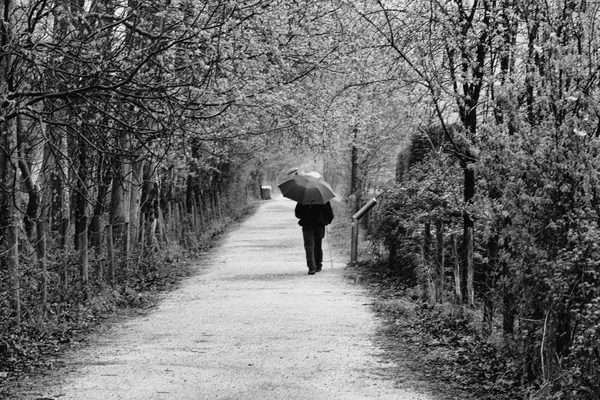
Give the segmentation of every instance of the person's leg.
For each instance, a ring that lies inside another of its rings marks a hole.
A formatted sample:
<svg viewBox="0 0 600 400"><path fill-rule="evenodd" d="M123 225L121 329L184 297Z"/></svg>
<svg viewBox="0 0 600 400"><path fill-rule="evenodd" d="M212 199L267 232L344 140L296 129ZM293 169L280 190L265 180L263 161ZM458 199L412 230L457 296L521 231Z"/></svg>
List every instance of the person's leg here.
<svg viewBox="0 0 600 400"><path fill-rule="evenodd" d="M322 267L323 257L322 244L322 240L325 234L325 226L316 226L314 232L315 241L314 254L316 268L316 272L321 271Z"/></svg>
<svg viewBox="0 0 600 400"><path fill-rule="evenodd" d="M313 274L316 270L315 255L315 234L314 227L310 226L303 226L302 229L306 259L307 265L309 270L309 274Z"/></svg>

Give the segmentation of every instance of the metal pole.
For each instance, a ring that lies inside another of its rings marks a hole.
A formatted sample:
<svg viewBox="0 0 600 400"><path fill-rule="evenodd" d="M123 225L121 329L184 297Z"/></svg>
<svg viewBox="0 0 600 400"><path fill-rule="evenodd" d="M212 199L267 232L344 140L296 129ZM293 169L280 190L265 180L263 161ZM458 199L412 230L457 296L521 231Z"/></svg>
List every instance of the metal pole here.
<svg viewBox="0 0 600 400"><path fill-rule="evenodd" d="M352 220L352 227L351 248L351 264L355 263L357 259L358 235L358 219L353 217Z"/></svg>
<svg viewBox="0 0 600 400"><path fill-rule="evenodd" d="M355 263L357 259L358 235L359 225L358 220L362 217L372 208L377 204L377 200L373 197L369 202L360 209L357 213L353 215L352 220L352 227L351 250L351 264Z"/></svg>
<svg viewBox="0 0 600 400"><path fill-rule="evenodd" d="M356 214L354 214L353 218L357 219L357 220L361 218L372 208L377 204L377 200L373 197L369 202L362 207Z"/></svg>

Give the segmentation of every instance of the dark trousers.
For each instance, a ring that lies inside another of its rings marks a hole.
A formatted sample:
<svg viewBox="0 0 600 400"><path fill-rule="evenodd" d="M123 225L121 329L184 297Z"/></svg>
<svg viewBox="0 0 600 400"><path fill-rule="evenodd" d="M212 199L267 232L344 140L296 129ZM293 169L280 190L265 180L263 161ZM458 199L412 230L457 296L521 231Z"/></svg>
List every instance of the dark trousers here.
<svg viewBox="0 0 600 400"><path fill-rule="evenodd" d="M322 266L323 255L322 246L322 240L325 235L325 225L311 225L309 226L303 226L302 229L307 265L309 270L313 270L320 269Z"/></svg>

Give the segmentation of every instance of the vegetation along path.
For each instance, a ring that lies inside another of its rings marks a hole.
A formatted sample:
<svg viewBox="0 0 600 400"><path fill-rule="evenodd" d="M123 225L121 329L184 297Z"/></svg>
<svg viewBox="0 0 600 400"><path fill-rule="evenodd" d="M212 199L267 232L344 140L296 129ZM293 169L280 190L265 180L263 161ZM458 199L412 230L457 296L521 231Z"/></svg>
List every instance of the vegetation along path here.
<svg viewBox="0 0 600 400"><path fill-rule="evenodd" d="M232 232L198 264L198 271L149 314L126 322L103 334L89 346L69 355L57 384L26 395L28 399L172 399L418 399L433 399L424 391L396 387L393 377L396 366L385 358L375 339L378 323L369 306L370 299L362 288L344 277L345 260L335 255L329 260L330 251L325 247L327 261L322 272L309 277L304 263L300 229L293 214L294 202L286 199L276 199L262 204L257 213Z"/></svg>

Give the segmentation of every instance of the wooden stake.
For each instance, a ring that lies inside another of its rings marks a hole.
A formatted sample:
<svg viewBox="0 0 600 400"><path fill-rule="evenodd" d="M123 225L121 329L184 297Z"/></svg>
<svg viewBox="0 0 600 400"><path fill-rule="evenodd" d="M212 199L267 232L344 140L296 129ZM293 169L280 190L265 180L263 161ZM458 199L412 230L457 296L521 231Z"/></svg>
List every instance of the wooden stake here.
<svg viewBox="0 0 600 400"><path fill-rule="evenodd" d="M106 226L107 232L107 243L108 269L107 278L110 284L113 288L115 284L115 264L114 259L113 236L113 225L110 224Z"/></svg>
<svg viewBox="0 0 600 400"><path fill-rule="evenodd" d="M466 256L467 274L467 291L468 303L470 307L474 307L474 265L473 261L474 253L474 237L473 228L469 227L467 230L466 245L467 252Z"/></svg>
<svg viewBox="0 0 600 400"><path fill-rule="evenodd" d="M460 304L462 301L461 282L461 278L460 261L458 255L458 243L457 236L454 232L451 236L452 248L452 255L454 259L454 278L455 298L455 302Z"/></svg>
<svg viewBox="0 0 600 400"><path fill-rule="evenodd" d="M444 244L443 221L439 219L435 221L436 229L436 264L435 285L434 283L435 291L435 299L437 303L444 303Z"/></svg>
<svg viewBox="0 0 600 400"><path fill-rule="evenodd" d="M44 221L38 221L36 225L36 233L37 237L36 252L40 274L40 287L41 303L42 313L45 318L47 309L47 296L48 292L47 285L47 277L46 244L46 226Z"/></svg>

